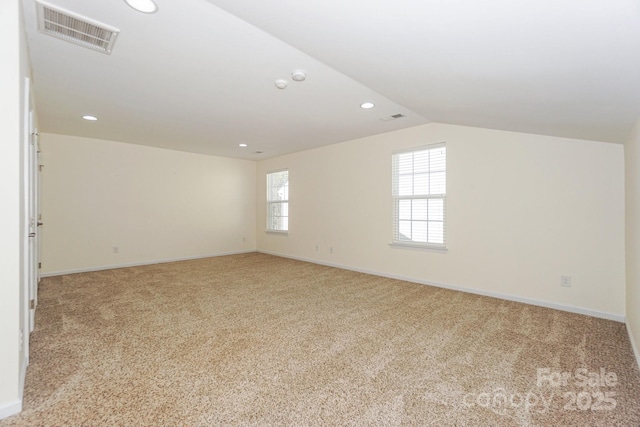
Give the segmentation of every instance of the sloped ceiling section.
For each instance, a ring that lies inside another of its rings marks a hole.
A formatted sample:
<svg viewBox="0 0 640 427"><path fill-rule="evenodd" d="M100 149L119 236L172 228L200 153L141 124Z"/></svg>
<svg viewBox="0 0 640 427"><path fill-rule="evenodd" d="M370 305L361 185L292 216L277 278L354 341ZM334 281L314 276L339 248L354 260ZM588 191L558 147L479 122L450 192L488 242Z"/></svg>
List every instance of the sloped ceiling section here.
<svg viewBox="0 0 640 427"><path fill-rule="evenodd" d="M137 13L122 0L46 0L54 6L120 30L117 46L108 56L38 33L35 0L23 1L41 131L149 145L184 151L251 159L260 159L426 123L432 121L621 143L640 113L640 0L572 0L540 1L406 0L401 2L316 0L267 2L255 0L157 0L159 11L153 14ZM308 75L304 82L292 81L291 72L300 68ZM97 122L87 122L80 119L84 113L99 117ZM286 89L275 88L277 78L289 81ZM376 107L367 111L358 107L367 100ZM394 120L382 120L398 114L404 116Z"/></svg>
<svg viewBox="0 0 640 427"><path fill-rule="evenodd" d="M612 142L623 142L640 112L640 0L562 0L550 1L530 0L409 0L394 2L378 0L356 1L327 0L279 1L277 9L260 0L208 0L214 4L253 24L433 121Z"/></svg>

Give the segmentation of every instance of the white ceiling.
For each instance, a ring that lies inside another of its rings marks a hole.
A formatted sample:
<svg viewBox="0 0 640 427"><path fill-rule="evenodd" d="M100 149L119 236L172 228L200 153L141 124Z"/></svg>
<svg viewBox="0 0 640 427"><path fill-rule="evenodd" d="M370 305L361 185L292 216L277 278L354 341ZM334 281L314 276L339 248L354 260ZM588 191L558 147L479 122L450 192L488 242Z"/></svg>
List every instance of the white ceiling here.
<svg viewBox="0 0 640 427"><path fill-rule="evenodd" d="M121 30L111 55L102 54L37 32L35 0L23 0L38 112L40 131L120 141L201 153L251 159L265 158L426 123L430 121L621 143L640 114L640 0L404 0L393 2L377 0L316 0L267 2L263 0L157 0L160 10L152 15L136 12L120 0L47 0L50 4ZM295 69L305 70L308 80L294 83L289 74ZM278 90L273 82L281 77L290 81L287 90ZM358 107L364 101L373 101L377 107L367 111ZM399 112L407 117L390 121L379 120ZM79 117L92 113L100 120L88 123Z"/></svg>

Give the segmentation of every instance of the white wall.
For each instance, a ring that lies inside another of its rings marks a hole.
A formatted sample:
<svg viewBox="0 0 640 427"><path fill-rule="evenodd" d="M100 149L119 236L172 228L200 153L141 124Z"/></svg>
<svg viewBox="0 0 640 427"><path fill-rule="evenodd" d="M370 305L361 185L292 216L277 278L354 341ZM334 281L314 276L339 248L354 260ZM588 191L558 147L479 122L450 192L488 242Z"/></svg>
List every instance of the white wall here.
<svg viewBox="0 0 640 427"><path fill-rule="evenodd" d="M22 259L23 222L22 159L21 154L23 119L24 78L28 75L29 70L24 32L19 0L8 0L0 2L0 56L2 63L0 67L0 145L0 197L2 201L0 213L0 418L6 417L21 410L21 379L26 368L23 350L20 345L20 329L25 328L23 304L21 302L21 284L23 280Z"/></svg>
<svg viewBox="0 0 640 427"><path fill-rule="evenodd" d="M619 145L432 123L425 125L262 161L257 166L257 244L258 250L419 281L467 288L473 291L535 301L622 320L625 312L624 209L624 167L623 146ZM391 154L394 150L443 141L447 142L448 164L448 253L440 253L391 248ZM288 236L265 234L265 172L288 167L290 179L290 230ZM572 288L560 287L560 275L572 275Z"/></svg>
<svg viewBox="0 0 640 427"><path fill-rule="evenodd" d="M638 346L640 345L640 218L640 118L639 118L625 145L626 197L626 276L627 280L626 295L626 302L627 324L636 354L636 358L640 365L640 355Z"/></svg>
<svg viewBox="0 0 640 427"><path fill-rule="evenodd" d="M255 250L255 162L188 153L116 142L43 133L40 138L43 155L42 197L43 233L42 272L46 274L93 269ZM118 247L119 253L114 253L113 247Z"/></svg>

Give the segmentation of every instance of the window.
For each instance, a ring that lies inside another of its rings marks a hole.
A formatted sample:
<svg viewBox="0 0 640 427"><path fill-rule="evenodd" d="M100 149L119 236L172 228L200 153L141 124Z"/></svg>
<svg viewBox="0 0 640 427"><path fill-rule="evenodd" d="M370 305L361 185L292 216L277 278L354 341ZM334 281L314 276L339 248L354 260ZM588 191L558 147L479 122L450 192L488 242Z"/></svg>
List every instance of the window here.
<svg viewBox="0 0 640 427"><path fill-rule="evenodd" d="M392 156L393 188L393 244L421 247L445 248L446 164L446 145L442 143L422 147L414 148L409 151L398 152Z"/></svg>
<svg viewBox="0 0 640 427"><path fill-rule="evenodd" d="M288 232L288 203L289 193L288 170L267 173L267 231L280 232Z"/></svg>

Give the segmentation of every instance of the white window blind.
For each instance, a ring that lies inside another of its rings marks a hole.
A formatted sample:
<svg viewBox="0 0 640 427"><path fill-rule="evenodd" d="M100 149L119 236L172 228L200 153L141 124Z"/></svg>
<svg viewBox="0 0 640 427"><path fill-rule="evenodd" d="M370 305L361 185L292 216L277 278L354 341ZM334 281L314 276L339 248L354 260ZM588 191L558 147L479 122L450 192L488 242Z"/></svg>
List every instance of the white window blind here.
<svg viewBox="0 0 640 427"><path fill-rule="evenodd" d="M267 231L285 232L288 231L288 207L289 191L288 170L267 173Z"/></svg>
<svg viewBox="0 0 640 427"><path fill-rule="evenodd" d="M408 245L423 247L445 248L446 234L445 220L446 194L446 145L442 143L411 149L413 150L395 153L392 157L393 189L393 244Z"/></svg>

